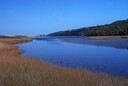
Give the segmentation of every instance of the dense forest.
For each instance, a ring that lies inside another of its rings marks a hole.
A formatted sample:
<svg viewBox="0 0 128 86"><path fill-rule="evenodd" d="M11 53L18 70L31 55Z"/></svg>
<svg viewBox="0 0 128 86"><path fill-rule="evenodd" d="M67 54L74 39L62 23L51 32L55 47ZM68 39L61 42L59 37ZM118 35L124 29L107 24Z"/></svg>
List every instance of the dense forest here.
<svg viewBox="0 0 128 86"><path fill-rule="evenodd" d="M114 23L102 25L89 27L85 27L77 29L69 30L65 31L61 31L49 34L47 35L52 36L107 36L122 35L128 35L128 18L127 20L123 20L112 22Z"/></svg>

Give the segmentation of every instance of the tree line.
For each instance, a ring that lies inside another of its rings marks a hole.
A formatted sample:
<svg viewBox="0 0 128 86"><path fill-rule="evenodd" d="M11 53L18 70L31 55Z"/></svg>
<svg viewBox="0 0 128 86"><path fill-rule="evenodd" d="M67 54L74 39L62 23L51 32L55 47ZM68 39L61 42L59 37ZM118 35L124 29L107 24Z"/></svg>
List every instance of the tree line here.
<svg viewBox="0 0 128 86"><path fill-rule="evenodd" d="M89 27L84 27L82 28L69 30L56 32L48 34L50 36L108 36L123 35L128 35L128 19L126 20L124 20L116 21L110 24L101 25Z"/></svg>

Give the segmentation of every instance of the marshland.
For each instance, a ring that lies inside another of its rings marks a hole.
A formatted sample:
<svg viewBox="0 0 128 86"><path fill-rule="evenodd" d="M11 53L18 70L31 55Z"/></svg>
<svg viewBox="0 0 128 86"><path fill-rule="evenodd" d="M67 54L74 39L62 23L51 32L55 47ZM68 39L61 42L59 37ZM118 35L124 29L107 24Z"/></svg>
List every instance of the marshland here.
<svg viewBox="0 0 128 86"><path fill-rule="evenodd" d="M128 86L128 17L127 0L64 0L0 0L0 86Z"/></svg>
<svg viewBox="0 0 128 86"><path fill-rule="evenodd" d="M85 69L82 70L80 69L65 68L58 66L53 65L49 63L44 62L37 59L32 58L20 55L18 52L19 52L20 48L13 44L18 43L22 43L32 41L32 39L28 38L4 38L0 39L0 85L3 86L43 86L101 86L127 86L128 84L128 79L123 77L110 76L110 75L100 72L93 72L89 70Z"/></svg>

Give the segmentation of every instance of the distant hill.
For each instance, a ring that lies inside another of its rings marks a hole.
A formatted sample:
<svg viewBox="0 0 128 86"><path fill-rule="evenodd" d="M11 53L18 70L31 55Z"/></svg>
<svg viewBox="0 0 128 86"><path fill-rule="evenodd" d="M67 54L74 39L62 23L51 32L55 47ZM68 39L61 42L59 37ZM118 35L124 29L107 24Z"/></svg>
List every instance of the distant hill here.
<svg viewBox="0 0 128 86"><path fill-rule="evenodd" d="M8 36L0 35L0 38L11 38Z"/></svg>
<svg viewBox="0 0 128 86"><path fill-rule="evenodd" d="M24 38L28 36L22 35L16 35L12 37L20 38Z"/></svg>
<svg viewBox="0 0 128 86"><path fill-rule="evenodd" d="M10 36L0 35L0 38L23 38L28 36L20 35Z"/></svg>
<svg viewBox="0 0 128 86"><path fill-rule="evenodd" d="M128 35L128 18L127 20L123 20L112 22L114 23L102 25L89 27L85 27L77 29L62 31L56 32L48 34L50 36L108 36L123 35Z"/></svg>

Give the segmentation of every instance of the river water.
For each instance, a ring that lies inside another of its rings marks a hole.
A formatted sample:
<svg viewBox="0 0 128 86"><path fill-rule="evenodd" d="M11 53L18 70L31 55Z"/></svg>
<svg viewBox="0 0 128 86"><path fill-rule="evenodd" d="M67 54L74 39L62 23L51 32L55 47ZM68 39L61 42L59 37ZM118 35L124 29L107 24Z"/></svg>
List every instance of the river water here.
<svg viewBox="0 0 128 86"><path fill-rule="evenodd" d="M53 64L65 67L72 68L88 69L92 71L99 72L103 72L116 76L123 76L128 77L128 40L88 40L88 38L84 37L51 37L47 38L36 38L31 42L22 44L18 44L18 46L22 49L23 53L21 53L25 56L28 56L32 58L36 58L37 59L42 60L51 64Z"/></svg>

